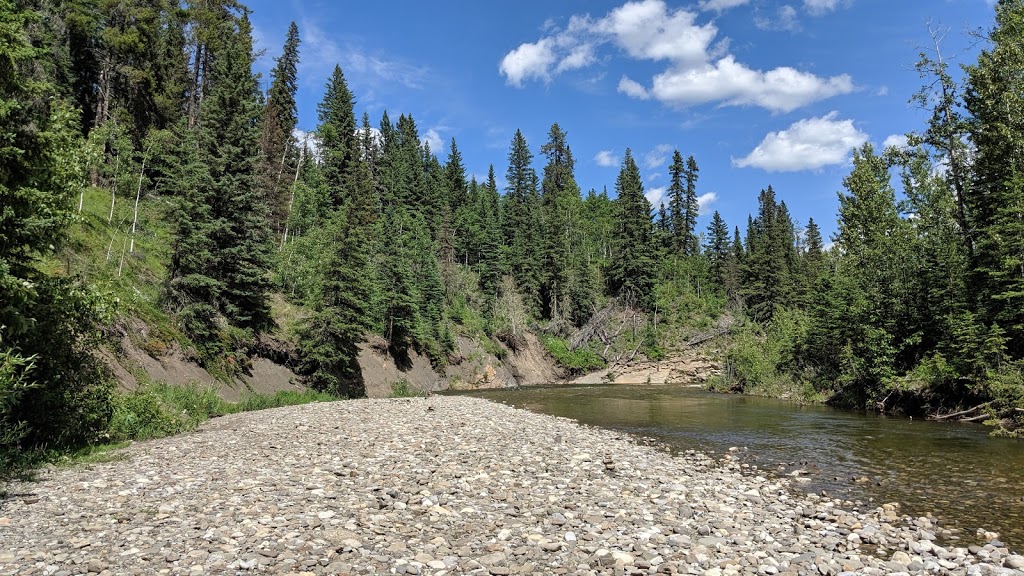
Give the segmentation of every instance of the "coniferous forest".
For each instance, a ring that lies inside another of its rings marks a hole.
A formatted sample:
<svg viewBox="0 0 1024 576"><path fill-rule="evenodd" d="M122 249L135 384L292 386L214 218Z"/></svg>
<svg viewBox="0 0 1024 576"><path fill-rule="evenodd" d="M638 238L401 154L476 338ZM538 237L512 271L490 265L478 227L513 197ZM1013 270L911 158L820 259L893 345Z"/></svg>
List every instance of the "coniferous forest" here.
<svg viewBox="0 0 1024 576"><path fill-rule="evenodd" d="M975 407L1002 433L1020 433L1024 424L1024 0L1000 0L977 61L953 70L939 49L919 55L920 92L907 97L931 115L903 148L858 148L839 196L838 230L829 242L813 219L799 226L771 185L754 192L748 221L726 223L716 211L706 229L698 227L699 157L673 153L666 205L650 206L636 162L629 150L608 189L582 191L575 181L570 135L555 123L543 142L530 142L517 130L504 157L495 159L484 182L468 175L455 139L442 151L424 145L412 113L373 119L360 113L340 66L324 82L315 134L297 137L297 72L302 50L301 30L292 23L268 80L257 77L249 10L239 1L0 0L0 465L39 449L76 446L104 439L125 403L96 351L125 326L146 326L154 349L176 341L196 362L227 377L242 369L267 334L282 332L281 310L300 311L290 322L297 371L314 390L345 398L364 394L356 354L367 339L380 338L396 358L415 350L441 369L450 361L460 334L515 353L533 331L564 366L582 371L602 366L606 347L569 346L569 336L611 305L644 318L629 347L655 361L684 344L685 337L727 316L734 322L722 348L718 390L793 397L894 413L935 413Z"/></svg>

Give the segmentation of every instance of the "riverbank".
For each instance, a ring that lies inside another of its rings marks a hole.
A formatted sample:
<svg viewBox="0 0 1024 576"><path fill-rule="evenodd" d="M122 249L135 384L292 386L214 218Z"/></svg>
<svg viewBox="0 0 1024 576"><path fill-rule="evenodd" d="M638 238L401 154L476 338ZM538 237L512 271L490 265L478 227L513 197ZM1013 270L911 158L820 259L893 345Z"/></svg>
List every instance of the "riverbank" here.
<svg viewBox="0 0 1024 576"><path fill-rule="evenodd" d="M939 547L928 519L901 518L895 506L862 509L792 491L786 481L751 475L733 461L718 462L696 452L675 457L615 433L474 398L436 396L425 399L367 400L315 404L227 416L207 422L195 433L136 444L118 453L117 460L73 469L43 471L38 482L13 486L15 495L0 507L0 574L197 574L243 571L279 574L367 574L391 572L415 574L648 574L663 573L732 574L947 572L961 574L1024 574L1024 560L994 543L973 549Z"/></svg>

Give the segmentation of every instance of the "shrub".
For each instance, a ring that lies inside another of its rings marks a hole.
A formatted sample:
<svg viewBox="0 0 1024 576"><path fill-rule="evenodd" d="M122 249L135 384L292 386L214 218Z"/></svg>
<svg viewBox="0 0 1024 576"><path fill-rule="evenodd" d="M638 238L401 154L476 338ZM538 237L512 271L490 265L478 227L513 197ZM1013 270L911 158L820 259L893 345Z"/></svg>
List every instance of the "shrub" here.
<svg viewBox="0 0 1024 576"><path fill-rule="evenodd" d="M540 339L545 348L558 364L575 374L587 372L605 367L605 361L596 353L586 348L581 348L571 351L566 340L554 336L542 335Z"/></svg>

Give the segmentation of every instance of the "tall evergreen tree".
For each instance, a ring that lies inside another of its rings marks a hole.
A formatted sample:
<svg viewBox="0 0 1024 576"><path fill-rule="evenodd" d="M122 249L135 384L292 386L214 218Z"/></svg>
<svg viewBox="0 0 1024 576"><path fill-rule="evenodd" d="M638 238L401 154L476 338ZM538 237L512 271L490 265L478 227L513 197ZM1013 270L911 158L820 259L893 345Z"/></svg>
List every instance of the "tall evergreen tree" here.
<svg viewBox="0 0 1024 576"><path fill-rule="evenodd" d="M282 231L286 223L292 178L290 177L298 160L298 149L293 135L297 122L298 111L295 96L297 89L297 69L299 61L299 33L296 25L293 21L289 27L282 55L275 60L275 65L271 72L272 81L267 96L267 101L263 113L260 147L259 185L270 210L271 224L276 232Z"/></svg>
<svg viewBox="0 0 1024 576"><path fill-rule="evenodd" d="M617 220L613 240L615 256L610 263L608 277L611 290L625 302L645 309L652 304L655 279L655 251L650 203L644 195L639 171L631 152L627 148L616 184L616 206Z"/></svg>
<svg viewBox="0 0 1024 576"><path fill-rule="evenodd" d="M720 288L725 288L725 284L728 262L732 248L728 228L717 210L713 213L712 220L708 227L708 242L705 248L705 252L709 261L709 266L712 279Z"/></svg>
<svg viewBox="0 0 1024 576"><path fill-rule="evenodd" d="M340 207L345 200L346 178L350 171L351 165L358 156L358 147L354 106L355 102L340 66L336 65L327 83L324 98L318 106L319 123L317 133L320 140L322 170L329 187L333 206Z"/></svg>
<svg viewBox="0 0 1024 576"><path fill-rule="evenodd" d="M680 233L680 241L685 255L692 256L699 254L699 239L696 233L696 224L699 212L699 204L696 189L696 185L699 170L695 160L691 154L687 159L682 175L685 182L684 204L682 218L682 229Z"/></svg>
<svg viewBox="0 0 1024 576"><path fill-rule="evenodd" d="M211 89L202 106L202 122L186 139L184 146L186 156L180 177L185 192L182 206L177 215L177 230L168 289L173 308L179 311L186 330L203 345L216 346L216 315L223 314L233 325L260 330L271 324L268 299L270 240L266 206L255 182L260 108L258 84L251 70L253 61L251 30L247 17L243 16L221 31L228 38L212 72ZM208 347L207 352L218 351Z"/></svg>
<svg viewBox="0 0 1024 576"><path fill-rule="evenodd" d="M541 281L540 240L540 203L537 189L538 181L535 170L531 167L533 156L521 131L517 130L513 138L508 156L509 164L506 176L507 186L503 204L501 226L504 231L506 252L505 262L528 306L534 313L539 310L538 294Z"/></svg>
<svg viewBox="0 0 1024 576"><path fill-rule="evenodd" d="M671 234L673 250L677 253L684 253L686 248L688 235L693 230L687 231L684 214L688 204L683 180L685 165L679 151L675 150L669 167L670 181L667 193L669 198L668 217L668 228Z"/></svg>
<svg viewBox="0 0 1024 576"><path fill-rule="evenodd" d="M1016 357L1024 356L1024 80L1020 72L1024 67L1024 3L1019 0L1001 0L996 6L996 24L989 35L990 46L981 52L976 65L966 67L967 85L964 101L971 118L968 133L975 152L973 175L968 203L976 237L974 269L976 282L980 288L981 304L989 322L998 323L1007 333L1012 354Z"/></svg>
<svg viewBox="0 0 1024 576"><path fill-rule="evenodd" d="M583 256L580 250L582 232L581 228L582 202L574 174L574 161L565 133L556 122L550 127L548 142L541 147L541 152L548 160L544 170L541 186L541 217L544 229L540 248L542 261L541 282L541 294L542 314L548 318L557 318L561 315L560 308L565 307L569 284L587 281L588 273L582 278L575 277L582 269L576 265L575 260Z"/></svg>

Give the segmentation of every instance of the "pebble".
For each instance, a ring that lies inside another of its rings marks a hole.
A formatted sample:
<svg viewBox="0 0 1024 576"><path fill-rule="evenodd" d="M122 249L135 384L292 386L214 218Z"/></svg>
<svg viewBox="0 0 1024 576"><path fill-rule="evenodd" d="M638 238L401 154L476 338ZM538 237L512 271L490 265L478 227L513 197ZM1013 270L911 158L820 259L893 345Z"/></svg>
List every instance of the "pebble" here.
<svg viewBox="0 0 1024 576"><path fill-rule="evenodd" d="M120 460L45 471L36 482L13 485L11 492L34 496L5 501L0 527L0 574L258 574L316 576L330 574L515 575L519 574L612 575L698 574L717 575L880 575L889 573L1024 574L1024 558L1006 549L994 533L984 533L986 546L941 548L931 519L902 517L895 502L872 508L801 492L798 478L768 478L727 458L720 460L693 450L673 455L628 436L469 397L434 396L426 399L358 400L315 404L226 416L209 421L194 433L131 445L120 452Z"/></svg>

